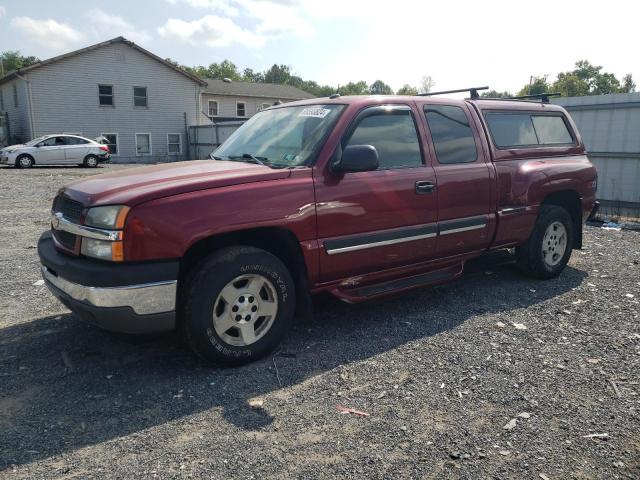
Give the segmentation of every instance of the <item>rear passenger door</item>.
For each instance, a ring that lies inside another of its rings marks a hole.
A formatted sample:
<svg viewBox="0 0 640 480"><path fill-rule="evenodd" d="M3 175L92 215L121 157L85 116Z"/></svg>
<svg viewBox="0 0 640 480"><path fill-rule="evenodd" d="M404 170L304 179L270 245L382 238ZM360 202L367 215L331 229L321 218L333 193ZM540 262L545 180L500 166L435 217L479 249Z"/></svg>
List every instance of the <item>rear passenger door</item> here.
<svg viewBox="0 0 640 480"><path fill-rule="evenodd" d="M65 151L65 158L68 163L82 163L85 156L89 153L89 149L90 145L89 141L78 137L65 137L66 142Z"/></svg>
<svg viewBox="0 0 640 480"><path fill-rule="evenodd" d="M449 105L440 103L428 104L422 105L431 139L430 145L435 159L433 163L437 182L438 216L438 227L437 256L441 258L486 248L489 244L494 211L493 192L493 175L480 138L480 131L467 106L463 104Z"/></svg>

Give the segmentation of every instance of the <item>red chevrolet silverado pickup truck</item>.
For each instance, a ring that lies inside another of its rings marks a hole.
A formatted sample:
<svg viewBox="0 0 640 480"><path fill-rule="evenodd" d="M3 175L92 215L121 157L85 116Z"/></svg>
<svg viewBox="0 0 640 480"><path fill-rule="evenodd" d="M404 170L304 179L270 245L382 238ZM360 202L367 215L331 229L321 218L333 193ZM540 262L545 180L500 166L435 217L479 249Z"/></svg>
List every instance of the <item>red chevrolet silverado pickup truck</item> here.
<svg viewBox="0 0 640 480"><path fill-rule="evenodd" d="M52 293L77 315L105 329L131 333L179 330L196 353L208 360L237 364L261 357L274 349L289 329L296 314L309 314L311 293L328 292L345 301L354 303L454 279L460 275L466 261L488 250L514 247L517 264L524 273L540 278L554 278L564 269L574 248L581 248L583 223L595 207L596 171L585 155L585 147L572 120L562 108L545 102L469 98L462 100L426 96L335 96L274 106L253 116L207 159L149 166L81 179L62 188L53 202L51 231L42 235L38 246L43 276Z"/></svg>

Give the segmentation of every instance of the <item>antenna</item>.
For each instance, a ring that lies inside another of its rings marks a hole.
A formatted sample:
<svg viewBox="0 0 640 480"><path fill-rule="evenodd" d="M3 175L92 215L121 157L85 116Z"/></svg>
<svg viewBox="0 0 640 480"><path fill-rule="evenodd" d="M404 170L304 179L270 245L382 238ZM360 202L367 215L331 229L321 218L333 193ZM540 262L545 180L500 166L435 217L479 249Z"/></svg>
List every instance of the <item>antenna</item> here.
<svg viewBox="0 0 640 480"><path fill-rule="evenodd" d="M451 90L434 92L429 92L418 94L418 96L431 96L448 94L455 93L469 92L471 99L479 99L480 97L478 93L479 90L488 90L489 88L487 85L482 87L472 87L468 88Z"/></svg>

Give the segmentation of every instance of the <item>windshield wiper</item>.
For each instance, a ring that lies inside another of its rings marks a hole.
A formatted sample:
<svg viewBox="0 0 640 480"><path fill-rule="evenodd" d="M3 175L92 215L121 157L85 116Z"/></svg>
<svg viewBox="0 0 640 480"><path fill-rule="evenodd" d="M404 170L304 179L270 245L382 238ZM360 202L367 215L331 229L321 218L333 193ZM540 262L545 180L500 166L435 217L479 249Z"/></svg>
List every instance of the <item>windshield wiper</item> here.
<svg viewBox="0 0 640 480"><path fill-rule="evenodd" d="M268 158L266 157L257 157L251 154L247 153L243 153L242 155L229 156L227 157L231 160L235 160L242 159L251 160L255 163L263 166L267 166L264 162L263 160L268 160Z"/></svg>

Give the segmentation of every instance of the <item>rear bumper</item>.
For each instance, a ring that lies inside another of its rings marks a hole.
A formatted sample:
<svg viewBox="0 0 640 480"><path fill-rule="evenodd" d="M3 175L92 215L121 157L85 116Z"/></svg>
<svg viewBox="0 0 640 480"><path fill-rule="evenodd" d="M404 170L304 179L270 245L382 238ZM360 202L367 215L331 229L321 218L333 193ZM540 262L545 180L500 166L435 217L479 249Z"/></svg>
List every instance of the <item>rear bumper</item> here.
<svg viewBox="0 0 640 480"><path fill-rule="evenodd" d="M146 333L172 330L175 326L175 313L177 282L177 262L164 262L137 264L110 264L89 259L66 256L55 249L51 236L49 231L40 238L38 249L42 266L42 275L46 285L58 299L79 317L104 329L126 333Z"/></svg>
<svg viewBox="0 0 640 480"><path fill-rule="evenodd" d="M106 163L110 162L110 157L111 157L110 153L106 153L102 155L97 156L99 157L98 158L99 163Z"/></svg>

